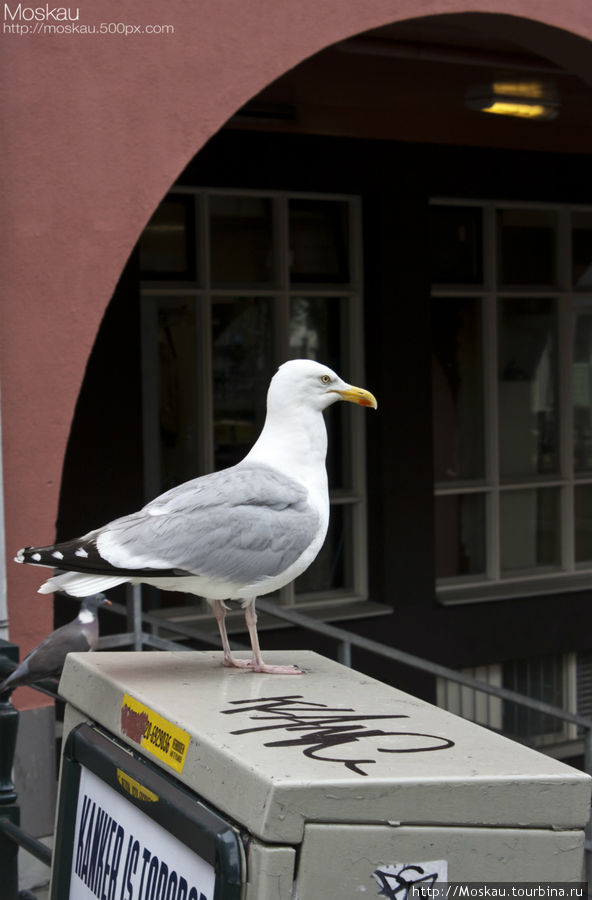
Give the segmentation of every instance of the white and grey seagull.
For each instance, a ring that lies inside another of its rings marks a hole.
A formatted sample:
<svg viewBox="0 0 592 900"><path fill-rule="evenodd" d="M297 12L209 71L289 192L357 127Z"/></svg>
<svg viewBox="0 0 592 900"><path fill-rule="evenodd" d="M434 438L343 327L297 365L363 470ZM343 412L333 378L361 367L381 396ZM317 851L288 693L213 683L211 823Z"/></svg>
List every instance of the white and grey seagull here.
<svg viewBox="0 0 592 900"><path fill-rule="evenodd" d="M374 408L378 405L372 393L344 382L333 370L313 360L290 360L279 367L268 388L266 420L259 438L242 461L232 467L193 479L164 493L133 514L122 517L79 538L45 547L29 547L19 551L15 561L56 568L60 571L39 587L40 594L59 590L80 598L126 583L145 583L165 590L186 592L205 598L213 608L222 640L224 665L275 674L301 674L297 667L264 664L256 630L255 598L279 589L304 572L316 557L324 541L329 521L329 498L326 466L327 436L323 411L339 399ZM225 627L226 600L242 600L253 653L251 660L236 659L232 654Z"/></svg>

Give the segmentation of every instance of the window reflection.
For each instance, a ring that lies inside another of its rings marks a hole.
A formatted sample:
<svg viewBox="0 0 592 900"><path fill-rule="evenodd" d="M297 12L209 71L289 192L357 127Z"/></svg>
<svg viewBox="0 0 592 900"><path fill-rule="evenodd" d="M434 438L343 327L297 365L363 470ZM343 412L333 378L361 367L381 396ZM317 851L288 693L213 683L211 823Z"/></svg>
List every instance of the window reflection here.
<svg viewBox="0 0 592 900"><path fill-rule="evenodd" d="M485 574L485 495L478 493L440 496L436 498L435 513L436 575L440 578L468 575Z"/></svg>
<svg viewBox="0 0 592 900"><path fill-rule="evenodd" d="M349 248L349 204L343 201L304 199L290 199L289 207L290 281L294 283L330 283L341 284L350 281Z"/></svg>
<svg viewBox="0 0 592 900"><path fill-rule="evenodd" d="M500 473L503 477L525 476L558 471L557 376L557 340L556 301L551 299L525 299L500 300L498 380L499 400L499 439Z"/></svg>
<svg viewBox="0 0 592 900"><path fill-rule="evenodd" d="M166 199L161 203L151 218L143 232L139 244L140 269L143 278L195 281L197 277L196 262L194 249L195 235L194 200L192 196L173 196Z"/></svg>
<svg viewBox="0 0 592 900"><path fill-rule="evenodd" d="M503 687L535 699L541 700L559 708L566 708L566 688L565 667L563 657L558 654L527 659L504 662L502 666L503 678ZM557 741L565 724L555 718L512 702L504 702L503 707L503 732L520 740L532 740L535 736L540 739L546 736L550 742Z"/></svg>
<svg viewBox="0 0 592 900"><path fill-rule="evenodd" d="M471 299L440 299L432 302L433 392L432 408L434 443L434 475L436 482L484 478L484 444L481 309L478 301Z"/></svg>
<svg viewBox="0 0 592 900"><path fill-rule="evenodd" d="M574 212L572 219L572 273L573 285L578 288L592 289L592 212Z"/></svg>
<svg viewBox="0 0 592 900"><path fill-rule="evenodd" d="M505 209L497 212L498 240L499 244L498 271L500 283L504 286L541 285L553 286L556 282L556 213L548 210L518 209Z"/></svg>
<svg viewBox="0 0 592 900"><path fill-rule="evenodd" d="M292 297L290 303L289 344L291 357L296 358L307 358L319 360L337 370L346 363L342 354L342 336L346 323L347 302L341 298L311 297Z"/></svg>
<svg viewBox="0 0 592 900"><path fill-rule="evenodd" d="M576 312L574 334L572 385L574 444L574 468L577 473L592 472L592 300L588 299L576 302Z"/></svg>
<svg viewBox="0 0 592 900"><path fill-rule="evenodd" d="M199 460L197 426L198 399L194 371L195 310L193 300L163 301L159 302L157 313L158 365L158 417L160 437L160 467L161 489L165 490L198 475Z"/></svg>
<svg viewBox="0 0 592 900"><path fill-rule="evenodd" d="M577 563L592 562L592 484L575 486L575 558Z"/></svg>
<svg viewBox="0 0 592 900"><path fill-rule="evenodd" d="M459 207L447 206L431 206L429 214L430 244L430 277L433 284L479 284L483 283L482 222L482 210L477 207Z"/></svg>
<svg viewBox="0 0 592 900"><path fill-rule="evenodd" d="M268 284L274 281L274 269L272 203L269 198L257 197L214 195L209 199L210 223L211 284L216 287L251 284L255 285Z"/></svg>
<svg viewBox="0 0 592 900"><path fill-rule="evenodd" d="M310 593L331 590L343 590L347 588L353 588L353 562L352 519L353 511L351 506L333 505L331 509L331 515L329 527L325 542L313 564L295 581L295 590L297 594Z"/></svg>
<svg viewBox="0 0 592 900"><path fill-rule="evenodd" d="M330 366L347 379L348 360L347 343L343 336L347 333L348 303L346 298L308 297L292 297L290 304L289 344L291 357L316 359ZM338 403L329 408L325 414L328 437L327 468L331 490L351 486L351 444L348 439L350 410L348 404Z"/></svg>
<svg viewBox="0 0 592 900"><path fill-rule="evenodd" d="M560 551L559 490L555 488L503 491L500 496L500 531L501 567L503 572L535 568L543 566L556 567L560 564Z"/></svg>
<svg viewBox="0 0 592 900"><path fill-rule="evenodd" d="M213 390L214 456L215 468L220 469L239 462L257 438L264 421L267 387L274 370L272 355L271 301L267 298L216 298L212 304Z"/></svg>

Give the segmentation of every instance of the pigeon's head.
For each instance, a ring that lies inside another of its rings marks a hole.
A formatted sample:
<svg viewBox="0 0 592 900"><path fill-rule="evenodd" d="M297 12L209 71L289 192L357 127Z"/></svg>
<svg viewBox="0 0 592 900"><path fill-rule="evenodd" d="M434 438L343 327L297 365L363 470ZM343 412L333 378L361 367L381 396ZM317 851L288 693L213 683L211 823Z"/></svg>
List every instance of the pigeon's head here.
<svg viewBox="0 0 592 900"><path fill-rule="evenodd" d="M362 388L355 387L345 382L329 367L311 359L294 359L281 365L271 382L268 394L268 409L276 404L280 406L303 406L322 411L338 400L344 400L376 409L377 401L371 393Z"/></svg>
<svg viewBox="0 0 592 900"><path fill-rule="evenodd" d="M96 614L99 607L106 605L111 605L111 601L102 593L98 593L84 598L81 603L81 610L86 610Z"/></svg>

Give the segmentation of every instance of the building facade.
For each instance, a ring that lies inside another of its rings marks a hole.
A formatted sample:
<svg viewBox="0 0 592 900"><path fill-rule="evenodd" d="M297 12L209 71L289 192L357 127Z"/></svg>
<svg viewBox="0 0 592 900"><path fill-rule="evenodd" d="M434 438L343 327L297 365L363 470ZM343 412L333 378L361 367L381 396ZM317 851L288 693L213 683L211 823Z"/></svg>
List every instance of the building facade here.
<svg viewBox="0 0 592 900"><path fill-rule="evenodd" d="M4 94L6 254L2 339L2 431L9 637L26 653L54 626L52 605L36 596L40 573L10 563L17 547L77 534L136 506L169 484L230 463L250 444L261 422L264 386L277 364L289 356L315 356L377 394L380 412L373 417L348 409L330 418L332 530L314 570L277 598L389 644L568 706L585 708L590 654L591 498L590 336L592 237L592 189L587 175L592 147L592 13L584 2L496 2L479 11L463 2L300 3L190 4L173 1L166 8L151 2L126 4L124 23L108 2L80 12L76 23L100 30L2 34L10 73ZM403 670L387 671L361 655L354 664L466 713L463 697ZM511 722L509 713L493 707L477 715L516 736L538 732L566 754L574 736L543 722ZM490 114L474 108L494 89L548 110L541 120ZM264 639L269 646L297 646L311 636L271 629ZM39 695L24 690L15 696L21 708L42 719ZM166 616L171 599L147 597ZM57 622L72 608L57 606Z"/></svg>

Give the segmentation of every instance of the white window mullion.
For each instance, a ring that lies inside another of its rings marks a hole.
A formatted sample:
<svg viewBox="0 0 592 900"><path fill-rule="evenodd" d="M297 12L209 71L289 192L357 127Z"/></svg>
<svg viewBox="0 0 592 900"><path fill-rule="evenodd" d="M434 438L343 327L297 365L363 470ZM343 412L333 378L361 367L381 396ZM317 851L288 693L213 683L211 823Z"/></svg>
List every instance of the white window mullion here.
<svg viewBox="0 0 592 900"><path fill-rule="evenodd" d="M558 359L560 456L561 474L565 482L561 494L561 535L562 567L564 571L575 572L575 543L573 429L572 377L573 367L573 316L571 292L571 248L570 215L568 208L561 208L558 215L558 244L557 248L558 270L558 280L561 291L559 299Z"/></svg>
<svg viewBox="0 0 592 900"><path fill-rule="evenodd" d="M290 354L289 334L290 322L290 268L291 258L288 209L288 200L286 196L276 197L274 204L274 211L277 230L275 252L277 256L276 263L277 267L278 287L274 318L274 342L275 352L278 364L286 360Z"/></svg>
<svg viewBox="0 0 592 900"><path fill-rule="evenodd" d="M278 274L278 293L274 316L274 345L276 357L278 364L289 358L290 354L290 279L291 257L289 221L289 198L285 195L276 198L274 202L277 229L276 240L276 247ZM279 590L279 603L284 606L294 606L296 602L294 582L290 583Z"/></svg>
<svg viewBox="0 0 592 900"><path fill-rule="evenodd" d="M484 279L487 292L483 299L483 346L485 423L485 456L487 492L486 509L486 572L489 580L498 580L501 576L500 551L499 453L498 382L498 314L496 288L497 251L496 242L496 211L493 204L487 204L483 211L483 225Z"/></svg>
<svg viewBox="0 0 592 900"><path fill-rule="evenodd" d="M364 352L362 342L351 338L363 333L363 305L362 300L363 272L361 218L361 200L357 198L350 204L350 277L357 296L347 298L348 310L346 321L347 354L352 373L345 376L360 385L364 372ZM352 485L357 499L353 507L353 514L354 590L359 596L366 597L368 589L367 554L366 544L367 526L367 508L364 488L366 465L364 432L351 416L351 437L353 450L352 465Z"/></svg>
<svg viewBox="0 0 592 900"><path fill-rule="evenodd" d="M561 471L564 483L561 492L561 532L562 570L571 572L575 571L574 499L573 442L573 418L571 376L573 365L573 354L571 297L566 293L559 299L559 418Z"/></svg>
<svg viewBox="0 0 592 900"><path fill-rule="evenodd" d="M213 403L212 359L212 328L211 307L212 303L211 280L210 228L209 197L206 192L199 192L198 197L198 217L196 231L198 243L198 263L200 268L202 285L204 289L199 299L196 317L196 366L198 370L198 381L202 405L199 413L200 442L205 472L210 472L214 470Z"/></svg>
<svg viewBox="0 0 592 900"><path fill-rule="evenodd" d="M158 349L157 306L158 301L156 297L143 297L141 305L141 329L142 383L142 423L144 454L143 466L144 478L144 497L146 501L151 499L160 491L160 437L158 432L159 380Z"/></svg>

